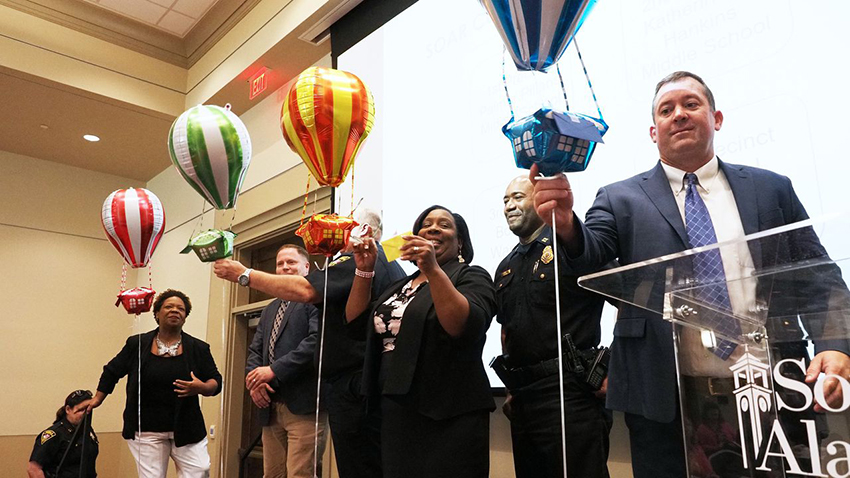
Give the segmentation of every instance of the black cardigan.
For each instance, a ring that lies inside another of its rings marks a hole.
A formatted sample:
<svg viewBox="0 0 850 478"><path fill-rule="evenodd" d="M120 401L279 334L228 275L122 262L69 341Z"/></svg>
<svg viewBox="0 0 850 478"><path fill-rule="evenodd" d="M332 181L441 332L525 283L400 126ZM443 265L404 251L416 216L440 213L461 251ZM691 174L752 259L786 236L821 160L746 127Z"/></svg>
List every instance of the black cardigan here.
<svg viewBox="0 0 850 478"><path fill-rule="evenodd" d="M406 407L432 419L445 419L476 410L494 410L495 406L489 381L481 358L487 332L496 309L495 291L490 275L482 268L453 261L441 266L455 287L469 302L470 310L465 329L461 337L451 337L440 325L428 284L419 290L405 310L392 359L383 390L379 390L378 382L381 360L381 340L371 325L369 329L363 376L363 394L374 396L384 393ZM398 291L408 282L420 273L416 273L393 284L373 302L368 316L370 325L376 307Z"/></svg>
<svg viewBox="0 0 850 478"><path fill-rule="evenodd" d="M126 401L123 415L124 421L122 436L126 439L133 439L138 428L137 403L139 340L140 335L132 335L127 340L121 351L105 366L96 390L110 395L119 380L124 376L128 376L126 388ZM199 442L206 436L206 429L197 396L178 399L175 412L174 437L176 447ZM187 366L202 382L214 378L218 384L213 396L222 391L222 376L218 371L208 344L182 331L182 344ZM141 335L142 359L141 367L145 367L153 341L159 329L158 328Z"/></svg>

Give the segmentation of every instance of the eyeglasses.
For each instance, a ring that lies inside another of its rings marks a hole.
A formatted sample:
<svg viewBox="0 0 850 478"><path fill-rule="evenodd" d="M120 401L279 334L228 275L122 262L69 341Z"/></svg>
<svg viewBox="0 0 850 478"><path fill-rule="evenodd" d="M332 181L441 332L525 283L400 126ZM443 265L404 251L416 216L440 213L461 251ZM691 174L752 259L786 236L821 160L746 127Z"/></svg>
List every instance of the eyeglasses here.
<svg viewBox="0 0 850 478"><path fill-rule="evenodd" d="M88 390L84 390L80 389L73 392L68 396L68 399L75 399L80 397L91 398L93 396L92 392Z"/></svg>

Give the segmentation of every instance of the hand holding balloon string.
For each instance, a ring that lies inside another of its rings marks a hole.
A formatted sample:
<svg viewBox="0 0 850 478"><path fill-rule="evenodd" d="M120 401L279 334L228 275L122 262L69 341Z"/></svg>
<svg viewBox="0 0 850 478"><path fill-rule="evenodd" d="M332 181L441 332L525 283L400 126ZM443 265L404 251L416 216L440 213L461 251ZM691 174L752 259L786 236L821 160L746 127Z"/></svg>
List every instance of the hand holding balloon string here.
<svg viewBox="0 0 850 478"><path fill-rule="evenodd" d="M232 282L236 282L241 274L244 273L247 268L242 264L240 262L228 259L220 259L215 261L213 268L214 272L218 278L224 279Z"/></svg>
<svg viewBox="0 0 850 478"><path fill-rule="evenodd" d="M359 239L356 243L353 244L353 251L356 267L359 270L363 272L373 272L377 258L377 247L375 241L371 236Z"/></svg>
<svg viewBox="0 0 850 478"><path fill-rule="evenodd" d="M427 239L417 235L406 235L401 237L406 241L399 249L401 253L400 259L410 261L415 263L422 273L428 276L439 267L436 260L436 255L433 243Z"/></svg>
<svg viewBox="0 0 850 478"><path fill-rule="evenodd" d="M574 204L574 197L570 183L565 174L560 173L547 177L540 175L538 164L532 164L529 173L529 179L534 186L533 195L535 210L542 220L551 227L554 219L558 237L563 240L568 250L571 255L578 254L579 241L576 240L578 236L577 225L574 220L573 208Z"/></svg>

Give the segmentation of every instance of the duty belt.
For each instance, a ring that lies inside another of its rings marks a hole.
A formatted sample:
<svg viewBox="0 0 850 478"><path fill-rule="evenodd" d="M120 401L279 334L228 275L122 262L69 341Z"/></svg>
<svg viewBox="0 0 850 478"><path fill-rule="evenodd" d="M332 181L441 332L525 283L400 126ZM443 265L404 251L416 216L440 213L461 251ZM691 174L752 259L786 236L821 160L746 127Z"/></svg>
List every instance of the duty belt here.
<svg viewBox="0 0 850 478"><path fill-rule="evenodd" d="M607 367L610 354L607 347L593 348L581 351L576 348L569 334L565 334L563 338L565 343L563 358L563 369L576 374L594 390L599 390L607 374ZM557 374L559 369L558 358L549 359L530 365L518 367L512 367L508 355L501 355L496 357L491 361L490 366L508 389L520 388L543 378Z"/></svg>

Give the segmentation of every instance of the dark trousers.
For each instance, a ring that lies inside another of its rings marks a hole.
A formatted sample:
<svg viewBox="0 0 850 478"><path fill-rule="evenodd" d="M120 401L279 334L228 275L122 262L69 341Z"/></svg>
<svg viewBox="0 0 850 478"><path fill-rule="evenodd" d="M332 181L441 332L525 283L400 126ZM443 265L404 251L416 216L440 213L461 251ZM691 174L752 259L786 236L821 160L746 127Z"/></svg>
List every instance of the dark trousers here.
<svg viewBox="0 0 850 478"><path fill-rule="evenodd" d="M648 419L640 415L625 413L625 420L629 430L633 474L635 478L683 478L687 476L685 464L685 454L681 416L677 409L677 414L673 422L663 423Z"/></svg>
<svg viewBox="0 0 850 478"><path fill-rule="evenodd" d="M560 397L558 375L551 375L512 392L511 409L511 429L514 463L517 478L563 478L563 470ZM568 476L572 478L608 478L607 462L609 450L609 434L612 423L611 413L604 408L604 401L595 397L589 387L571 374L566 375L564 385L564 407L567 449Z"/></svg>
<svg viewBox="0 0 850 478"><path fill-rule="evenodd" d="M361 373L360 370L335 377L329 381L330 388L326 399L329 423L338 470L340 478L382 478L381 453L381 418L378 406L372 406L367 399L360 394Z"/></svg>

